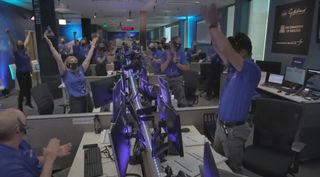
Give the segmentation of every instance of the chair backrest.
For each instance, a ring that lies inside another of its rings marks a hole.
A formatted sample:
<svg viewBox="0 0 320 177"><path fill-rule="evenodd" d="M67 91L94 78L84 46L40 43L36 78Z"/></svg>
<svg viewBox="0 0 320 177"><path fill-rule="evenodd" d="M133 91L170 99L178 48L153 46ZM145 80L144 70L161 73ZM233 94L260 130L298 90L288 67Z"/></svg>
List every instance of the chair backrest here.
<svg viewBox="0 0 320 177"><path fill-rule="evenodd" d="M198 72L189 70L190 71L184 71L183 74L184 81L185 93L187 98L190 97L196 96L195 95L197 89L199 76Z"/></svg>
<svg viewBox="0 0 320 177"><path fill-rule="evenodd" d="M47 114L52 114L54 110L54 103L53 96L52 96L48 87L47 84L43 83L45 84L40 84L33 88L32 87L31 93L34 100L37 105L38 111L38 112L40 115Z"/></svg>
<svg viewBox="0 0 320 177"><path fill-rule="evenodd" d="M254 123L254 132L253 145L257 146L269 148L282 152L291 152L291 146L296 137L301 123L301 119L303 116L303 104L301 104L283 100L266 98L258 98L255 100Z"/></svg>

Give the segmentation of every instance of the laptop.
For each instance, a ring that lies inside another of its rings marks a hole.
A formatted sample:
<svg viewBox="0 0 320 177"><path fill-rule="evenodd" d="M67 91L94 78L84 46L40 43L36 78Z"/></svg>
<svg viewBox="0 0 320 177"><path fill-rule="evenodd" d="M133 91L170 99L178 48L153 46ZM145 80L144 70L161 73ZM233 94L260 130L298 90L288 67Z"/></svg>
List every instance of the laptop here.
<svg viewBox="0 0 320 177"><path fill-rule="evenodd" d="M266 83L262 84L265 86L272 87L280 87L282 85L284 78L284 76L283 75L275 74L271 73Z"/></svg>

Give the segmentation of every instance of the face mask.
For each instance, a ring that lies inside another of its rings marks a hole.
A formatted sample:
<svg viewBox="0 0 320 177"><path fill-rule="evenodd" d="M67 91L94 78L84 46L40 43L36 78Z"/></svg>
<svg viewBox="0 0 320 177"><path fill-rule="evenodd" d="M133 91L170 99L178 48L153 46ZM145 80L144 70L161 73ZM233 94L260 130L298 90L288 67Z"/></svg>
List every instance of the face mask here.
<svg viewBox="0 0 320 177"><path fill-rule="evenodd" d="M19 45L16 47L20 50L23 50L24 49L24 45Z"/></svg>
<svg viewBox="0 0 320 177"><path fill-rule="evenodd" d="M156 48L153 48L153 47L149 49L153 52L157 51L156 50Z"/></svg>
<svg viewBox="0 0 320 177"><path fill-rule="evenodd" d="M78 65L78 63L70 63L67 65L68 69L75 70L77 69Z"/></svg>
<svg viewBox="0 0 320 177"><path fill-rule="evenodd" d="M181 44L179 43L175 43L175 46L177 51L181 48Z"/></svg>

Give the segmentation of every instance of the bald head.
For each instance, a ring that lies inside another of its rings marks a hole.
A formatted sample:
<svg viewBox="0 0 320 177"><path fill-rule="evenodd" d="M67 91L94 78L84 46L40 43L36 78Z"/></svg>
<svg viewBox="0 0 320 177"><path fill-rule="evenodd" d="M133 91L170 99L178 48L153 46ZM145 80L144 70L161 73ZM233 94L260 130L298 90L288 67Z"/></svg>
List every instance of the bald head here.
<svg viewBox="0 0 320 177"><path fill-rule="evenodd" d="M15 134L19 126L19 122L18 119L20 120L22 124L25 124L26 122L26 118L24 114L20 111L16 109L11 108L1 112L0 113L0 141L7 141L11 139Z"/></svg>

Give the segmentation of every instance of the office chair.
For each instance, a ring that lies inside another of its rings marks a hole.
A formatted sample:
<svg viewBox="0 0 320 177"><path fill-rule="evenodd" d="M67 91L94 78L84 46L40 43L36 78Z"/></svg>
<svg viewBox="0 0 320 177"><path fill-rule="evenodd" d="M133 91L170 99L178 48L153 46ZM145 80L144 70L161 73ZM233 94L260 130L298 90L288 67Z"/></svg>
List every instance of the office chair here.
<svg viewBox="0 0 320 177"><path fill-rule="evenodd" d="M184 71L183 73L184 83L185 95L188 102L192 102L192 104L197 104L198 102L198 95L196 94L198 83L199 75L196 71L192 71L188 70L190 71Z"/></svg>
<svg viewBox="0 0 320 177"><path fill-rule="evenodd" d="M283 177L289 174L293 175L298 172L299 164L298 165L299 154L303 149L305 145L304 143L298 142L296 140L298 136L301 123L301 118L303 115L303 105L296 103L283 100L264 98L255 98L254 121L254 131L253 144L249 146L245 149L243 164L245 168L259 175L267 177Z"/></svg>
<svg viewBox="0 0 320 177"><path fill-rule="evenodd" d="M36 104L38 109L38 113L41 115L48 114L52 114L54 110L54 104L53 97L50 92L48 87L47 84L43 83L45 84L40 84L33 88L32 87L31 93L34 100Z"/></svg>

